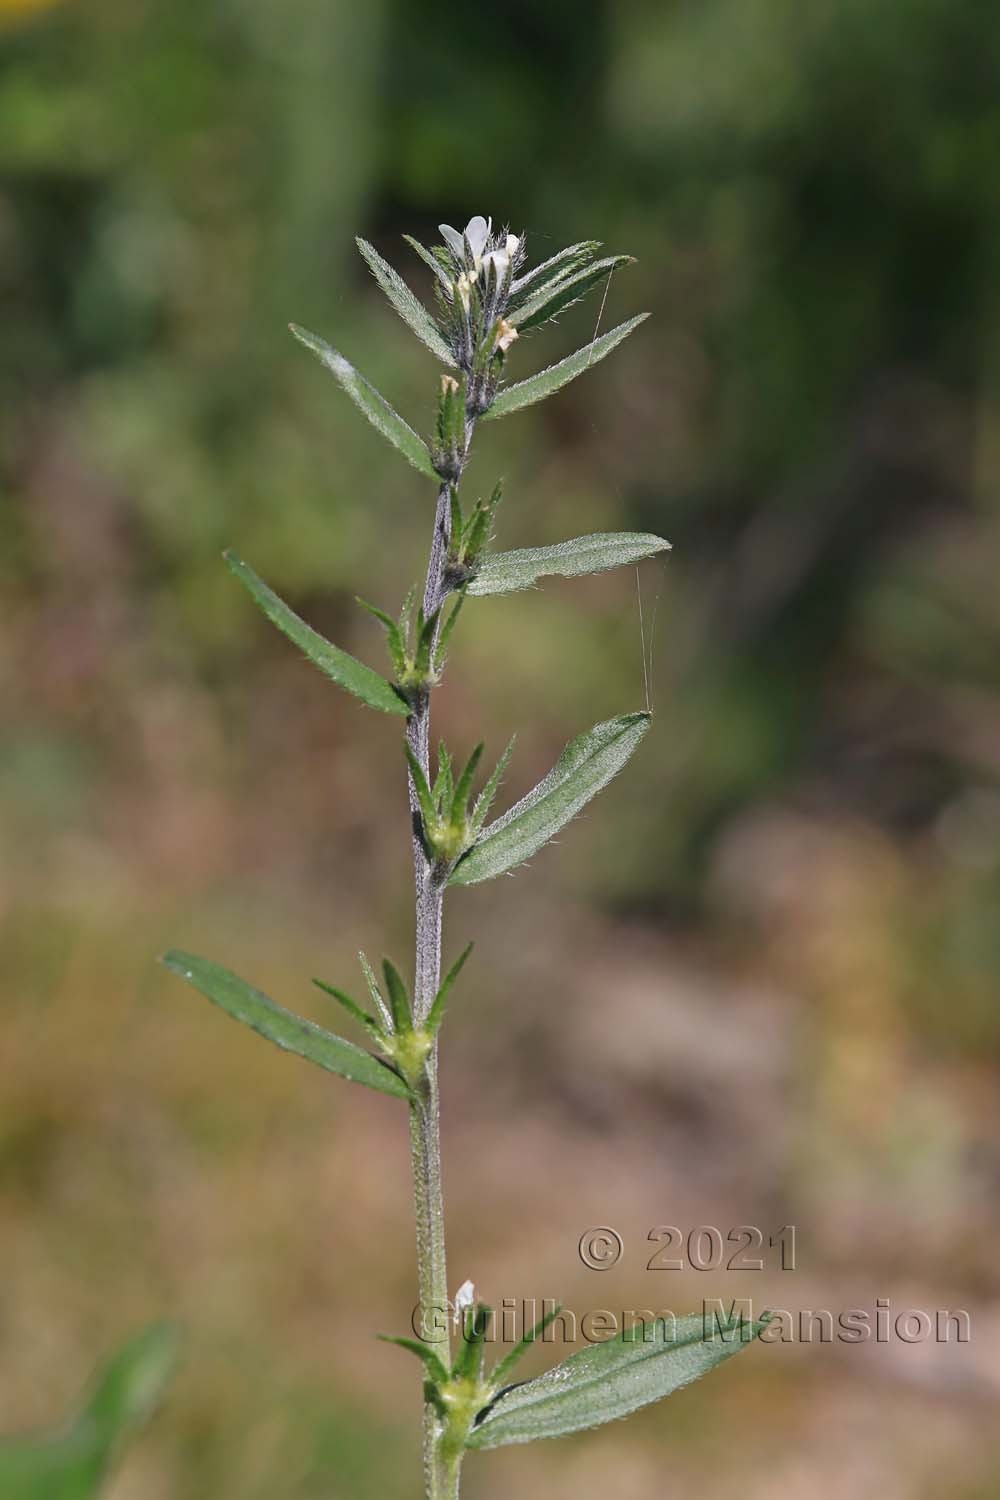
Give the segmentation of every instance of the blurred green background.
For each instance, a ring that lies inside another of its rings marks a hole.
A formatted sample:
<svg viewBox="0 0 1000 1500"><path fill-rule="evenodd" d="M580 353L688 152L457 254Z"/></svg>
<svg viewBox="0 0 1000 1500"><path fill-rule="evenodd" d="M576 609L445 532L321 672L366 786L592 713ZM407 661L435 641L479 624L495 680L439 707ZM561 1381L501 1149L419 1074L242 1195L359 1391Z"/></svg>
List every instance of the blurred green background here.
<svg viewBox="0 0 1000 1500"><path fill-rule="evenodd" d="M258 616L219 561L231 544L321 630L378 665L381 634L353 593L393 608L422 567L433 497L286 334L291 318L329 337L425 432L432 421L435 366L382 302L352 244L360 231L427 293L427 276L398 237L483 212L526 233L534 258L591 235L640 259L611 283L602 328L646 307L655 315L614 357L549 403L478 433L467 497L506 477L499 543L528 546L599 528L660 531L675 550L639 572L657 722L630 771L527 872L452 899L446 951L478 941L446 1034L443 1088L451 1273L489 1299L558 1296L576 1309L695 1308L705 1296L751 1295L760 1307L969 1309L972 1344L792 1345L755 1350L666 1405L588 1437L470 1458L469 1497L685 1494L753 1500L984 1500L1000 1491L1000 1273L1000 589L1000 18L991 0L510 1L501 7L408 0L0 0L0 811L3 1019L0 1035L0 1433L55 1423L100 1353L153 1317L182 1320L187 1352L166 1407L119 1471L112 1500L389 1500L417 1494L418 1381L407 1359L371 1336L404 1329L414 1295L405 1122L391 1102L333 1082L243 1034L154 965L171 943L229 962L290 1006L327 1019L310 975L354 987L356 948L408 954L411 891L398 734L322 681ZM572 733L645 700L636 575L628 571L468 607L436 719L458 749L520 733L508 793L526 791ZM798 1226L796 1272L647 1272L651 1227ZM515 379L585 343L601 310L594 299L512 353ZM579 1263L580 1233L601 1223L623 1234L623 1261L603 1275Z"/></svg>

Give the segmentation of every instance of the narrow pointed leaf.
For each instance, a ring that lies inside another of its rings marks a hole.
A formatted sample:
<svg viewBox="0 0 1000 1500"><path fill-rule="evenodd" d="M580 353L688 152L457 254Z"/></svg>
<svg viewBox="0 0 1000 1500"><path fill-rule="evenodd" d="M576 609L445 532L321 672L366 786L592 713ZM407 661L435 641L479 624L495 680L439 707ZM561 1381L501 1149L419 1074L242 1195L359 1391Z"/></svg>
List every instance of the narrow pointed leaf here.
<svg viewBox="0 0 1000 1500"><path fill-rule="evenodd" d="M735 1319L717 1332L701 1313L639 1325L616 1339L578 1351L540 1377L513 1387L499 1396L469 1436L468 1447L481 1449L563 1435L618 1419L685 1386L743 1348L767 1326L765 1317L753 1324Z"/></svg>
<svg viewBox="0 0 1000 1500"><path fill-rule="evenodd" d="M373 969L364 951L359 951L358 958L370 995L383 1024L386 1033L392 1033L392 1018L391 1013L382 995Z"/></svg>
<svg viewBox="0 0 1000 1500"><path fill-rule="evenodd" d="M292 323L290 329L294 336L317 356L376 429L417 469L430 479L437 480L428 449L422 439L386 401L380 394L345 358L318 336Z"/></svg>
<svg viewBox="0 0 1000 1500"><path fill-rule="evenodd" d="M617 326L561 361L522 381L502 389L484 416L489 420L506 415L544 399L598 363L650 315L642 313Z"/></svg>
<svg viewBox="0 0 1000 1500"><path fill-rule="evenodd" d="M567 746L550 773L531 792L506 813L486 827L469 852L460 861L451 876L449 884L468 885L500 875L529 859L589 802L625 765L649 727L650 714L641 712L606 721L576 738Z"/></svg>
<svg viewBox="0 0 1000 1500"><path fill-rule="evenodd" d="M429 350L446 365L454 366L456 362L450 349L432 317L394 269L367 241L358 236L356 242L377 283L397 312Z"/></svg>
<svg viewBox="0 0 1000 1500"><path fill-rule="evenodd" d="M435 823L437 815L437 809L423 769L409 744L405 743L405 752L425 830L429 834Z"/></svg>
<svg viewBox="0 0 1000 1500"><path fill-rule="evenodd" d="M448 995L472 951L474 944L470 942L447 974L435 997L425 1022L425 1030L433 1036L440 1028Z"/></svg>
<svg viewBox="0 0 1000 1500"><path fill-rule="evenodd" d="M336 1000L352 1018L374 1037L379 1036L379 1028L375 1019L370 1013L366 1012L345 992L317 978L313 978L312 983L323 992Z"/></svg>
<svg viewBox="0 0 1000 1500"><path fill-rule="evenodd" d="M571 577L600 572L622 565L635 563L670 548L670 543L652 533L595 533L541 548L530 548L487 554L482 559L476 577L468 584L468 593L477 596L504 594L531 587L543 576Z"/></svg>
<svg viewBox="0 0 1000 1500"><path fill-rule="evenodd" d="M512 281L510 304L517 307L530 295L537 293L541 288L566 277L592 260L600 246L600 241L585 241L569 246Z"/></svg>
<svg viewBox="0 0 1000 1500"><path fill-rule="evenodd" d="M515 734L508 743L503 753L477 799L472 815L471 824L474 833L478 834L484 823L510 760L516 740Z"/></svg>
<svg viewBox="0 0 1000 1500"><path fill-rule="evenodd" d="M398 623L385 611L365 600L360 596L356 596L356 602L382 624L385 629L388 649L390 659L397 674L402 674L406 666L405 644Z"/></svg>
<svg viewBox="0 0 1000 1500"><path fill-rule="evenodd" d="M423 1362L432 1378L440 1385L446 1384L448 1377L448 1372L440 1358L434 1350L416 1339L378 1334L376 1336L380 1341L395 1345L413 1354Z"/></svg>
<svg viewBox="0 0 1000 1500"><path fill-rule="evenodd" d="M383 961L383 970L390 1007L393 1019L394 1031L399 1034L409 1031L412 1025L412 1018L410 1002L406 987L401 975L390 959L386 958Z"/></svg>
<svg viewBox="0 0 1000 1500"><path fill-rule="evenodd" d="M508 321L523 333L548 321L581 299L616 269L633 261L633 256L619 255L593 262L570 276L561 279L553 285L543 287L509 315Z"/></svg>
<svg viewBox="0 0 1000 1500"><path fill-rule="evenodd" d="M443 625L434 653L434 670L438 672L442 670L445 663L449 644L460 613L464 604L466 592L464 584L452 605Z"/></svg>
<svg viewBox="0 0 1000 1500"><path fill-rule="evenodd" d="M483 1345L492 1315L492 1309L484 1303L477 1303L474 1309L467 1309L462 1321L459 1349L453 1365L453 1377L459 1379L474 1379L481 1372L483 1357Z"/></svg>
<svg viewBox="0 0 1000 1500"><path fill-rule="evenodd" d="M281 1048L308 1059L326 1070L396 1097L409 1098L411 1093L403 1080L371 1054L310 1021L285 1010L231 971L203 958L174 950L165 955L163 962L172 971L189 983L213 1003Z"/></svg>
<svg viewBox="0 0 1000 1500"><path fill-rule="evenodd" d="M260 609L327 677L371 707L393 714L408 715L409 707L391 683L374 670L328 641L311 627L273 592L248 565L228 550L223 556L231 571L244 586Z"/></svg>
<svg viewBox="0 0 1000 1500"><path fill-rule="evenodd" d="M443 604L439 606L426 620L421 609L418 619L418 633L414 664L417 671L423 675L429 674L431 667L431 659L434 641Z"/></svg>
<svg viewBox="0 0 1000 1500"><path fill-rule="evenodd" d="M545 1331L548 1326L558 1317L562 1310L562 1304L555 1304L531 1328L526 1330L519 1341L491 1372L491 1380L497 1385L502 1383L520 1360L528 1349Z"/></svg>
<svg viewBox="0 0 1000 1500"><path fill-rule="evenodd" d="M450 815L453 822L457 822L464 814L467 806L476 769L484 749L484 742L479 742L474 748L456 784L452 795Z"/></svg>
<svg viewBox="0 0 1000 1500"><path fill-rule="evenodd" d="M450 805L453 789L453 772L451 758L443 740L439 743L438 752L438 770L432 790L432 796L434 803L438 806Z"/></svg>
<svg viewBox="0 0 1000 1500"><path fill-rule="evenodd" d="M454 785L454 767L452 758L445 743L442 739L438 747L438 772L433 791L434 800L438 807L450 806Z"/></svg>
<svg viewBox="0 0 1000 1500"><path fill-rule="evenodd" d="M451 282L440 262L431 251L410 235L404 233L403 238L432 271L443 289L447 289L450 295L451 289Z"/></svg>

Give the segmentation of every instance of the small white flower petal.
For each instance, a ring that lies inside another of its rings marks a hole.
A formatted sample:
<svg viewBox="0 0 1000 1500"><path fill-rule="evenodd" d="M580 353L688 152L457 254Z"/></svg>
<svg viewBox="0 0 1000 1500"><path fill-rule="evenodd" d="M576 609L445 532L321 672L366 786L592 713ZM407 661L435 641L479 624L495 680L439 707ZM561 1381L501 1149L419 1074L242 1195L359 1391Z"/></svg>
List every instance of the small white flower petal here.
<svg viewBox="0 0 1000 1500"><path fill-rule="evenodd" d="M467 1279L459 1288L455 1295L453 1316L456 1327L460 1322L464 1311L475 1303L475 1287L471 1279Z"/></svg>
<svg viewBox="0 0 1000 1500"><path fill-rule="evenodd" d="M508 253L502 250L495 250L488 253L483 259L484 267L491 262L494 266L498 282L502 280L505 275L509 261Z"/></svg>
<svg viewBox="0 0 1000 1500"><path fill-rule="evenodd" d="M508 234L506 238L506 253L508 257L515 255L518 250L520 243L519 236L512 234Z"/></svg>
<svg viewBox="0 0 1000 1500"><path fill-rule="evenodd" d="M464 243L462 235L451 226L446 224L439 224L438 229L450 249L460 258L464 259Z"/></svg>
<svg viewBox="0 0 1000 1500"><path fill-rule="evenodd" d="M478 215L471 218L466 227L465 234L473 253L474 259L478 262L482 256L491 231L491 222Z"/></svg>

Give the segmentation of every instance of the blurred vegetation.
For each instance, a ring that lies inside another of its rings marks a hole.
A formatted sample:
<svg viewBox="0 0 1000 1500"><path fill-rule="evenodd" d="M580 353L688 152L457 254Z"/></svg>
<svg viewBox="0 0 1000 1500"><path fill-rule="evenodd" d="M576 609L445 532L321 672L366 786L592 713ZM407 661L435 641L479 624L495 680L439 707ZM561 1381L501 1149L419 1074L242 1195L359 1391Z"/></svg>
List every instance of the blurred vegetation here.
<svg viewBox="0 0 1000 1500"><path fill-rule="evenodd" d="M122 1479L121 1498L409 1493L411 1409L379 1397L395 1366L371 1349L350 1384L340 1350L403 1318L410 1294L398 1120L363 1105L384 1174L362 1185L345 1144L359 1109L264 1057L159 983L148 959L171 940L209 952L279 989L318 971L338 983L358 943L406 952L408 878L395 833L402 777L395 740L327 691L257 619L218 560L231 543L317 626L377 663L379 630L353 606L355 591L393 608L420 566L430 497L286 335L290 318L331 337L419 428L431 426L433 368L382 304L352 246L360 231L426 292L426 275L398 238L482 211L527 232L535 256L594 233L640 262L514 362L526 374L643 307L655 316L616 356L549 404L483 431L470 481L485 493L504 472L503 544L530 545L601 527L653 529L675 544L668 562L640 572L658 730L625 781L485 915L468 897L454 923L479 927L482 995L455 1024L456 1067L490 1064L481 1099L453 1083L452 1122L487 1149L512 1105L535 1119L528 1152L582 1168L600 1130L641 1155L649 1127L682 1159L620 1167L637 1223L734 1207L693 1180L723 1181L741 1115L708 1103L674 1059L686 1025L752 1042L762 995L787 1061L747 1076L772 1102L752 1123L769 1141L737 1192L739 1217L812 1215L816 1265L873 1265L951 1296L1000 1296L984 1245L999 1229L1000 922L1000 294L1000 23L988 0L696 0L470 5L334 0L0 0L0 681L0 906L4 920L0 1210L11 1227L0 1313L0 1429L51 1424L101 1350L145 1318L182 1311L199 1329L161 1446ZM521 731L510 791L523 790L568 736L605 715L641 706L644 689L635 578L570 582L467 610L440 721L457 743ZM619 1432L583 1447L588 1460L516 1455L548 1495L576 1493L606 1466L621 1494L644 1493L679 1431L642 1421L636 1449ZM637 1060L611 1044L592 973L628 987L660 1065L619 1115ZM556 1106L537 1102L559 1040L542 1002L572 980L590 1047ZM918 1500L995 1484L989 1464L946 1479L922 1449L903 1459L911 1414L900 1397L895 1494ZM481 1223L459 1246L491 1267L498 1222L521 1210L480 1183L453 1137L454 1199ZM613 1209L571 1182L538 1194L538 1255L562 1223L565 1274L584 1201L607 1223ZM334 1257L310 1232L317 1177L353 1204ZM746 1494L833 1493L819 1443L809 1464ZM941 1417L934 1452L968 1451L960 1420ZM470 1473L470 1494L516 1471L501 1458ZM844 1494L886 1493L875 1460ZM750 1374L732 1379L732 1418L752 1402ZM689 1397L692 1430L719 1420ZM788 1434L771 1414L759 1451Z"/></svg>

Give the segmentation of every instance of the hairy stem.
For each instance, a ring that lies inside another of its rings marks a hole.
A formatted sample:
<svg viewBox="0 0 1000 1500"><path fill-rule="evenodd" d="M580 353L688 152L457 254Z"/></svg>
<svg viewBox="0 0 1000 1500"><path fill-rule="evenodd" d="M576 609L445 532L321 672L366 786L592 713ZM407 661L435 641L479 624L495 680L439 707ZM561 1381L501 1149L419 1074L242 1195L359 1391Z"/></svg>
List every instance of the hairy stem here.
<svg viewBox="0 0 1000 1500"><path fill-rule="evenodd" d="M421 1308L421 1333L430 1340L446 1365L450 1365L450 1350L437 1071L437 1042L426 1064L425 1086L420 1101L410 1106L411 1157L415 1206L419 1297ZM411 776L409 788L416 895L414 1006L414 1021L418 1026L424 1022L440 983L442 932L443 887L435 880L419 834L419 808ZM423 1464L427 1500L450 1500L458 1494L458 1459L442 1452L443 1425L433 1403L425 1400L423 1423ZM449 485L442 484L438 497L423 603L426 617L438 607L446 594L444 575L450 528ZM407 740L424 773L429 777L430 693L422 691L407 724Z"/></svg>

